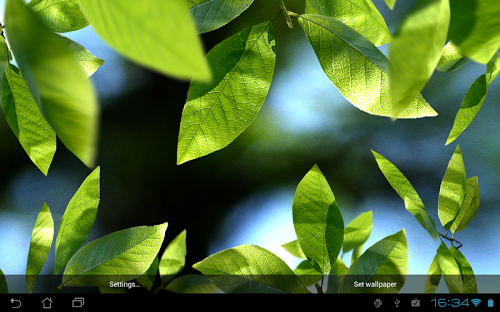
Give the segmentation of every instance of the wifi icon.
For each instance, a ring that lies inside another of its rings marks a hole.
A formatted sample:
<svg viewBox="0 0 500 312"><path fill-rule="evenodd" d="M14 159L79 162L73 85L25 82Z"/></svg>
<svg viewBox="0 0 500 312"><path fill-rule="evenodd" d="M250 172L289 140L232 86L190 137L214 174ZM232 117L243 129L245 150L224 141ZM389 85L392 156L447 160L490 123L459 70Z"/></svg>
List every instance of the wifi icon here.
<svg viewBox="0 0 500 312"><path fill-rule="evenodd" d="M471 301L477 308L478 304L482 301L479 299L472 299Z"/></svg>

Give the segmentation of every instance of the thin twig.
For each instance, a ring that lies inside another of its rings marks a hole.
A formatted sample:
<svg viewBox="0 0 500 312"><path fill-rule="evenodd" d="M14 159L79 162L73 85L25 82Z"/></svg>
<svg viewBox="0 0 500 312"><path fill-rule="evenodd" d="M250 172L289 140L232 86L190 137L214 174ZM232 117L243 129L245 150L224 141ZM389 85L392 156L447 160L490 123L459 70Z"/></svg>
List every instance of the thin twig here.
<svg viewBox="0 0 500 312"><path fill-rule="evenodd" d="M450 241L452 244L453 246L453 242L460 244L458 245L460 246L456 247L458 249L464 245L459 241L453 238L447 237L448 232L444 235L438 232L438 235L445 239Z"/></svg>
<svg viewBox="0 0 500 312"><path fill-rule="evenodd" d="M323 291L321 286L317 283L315 283L315 286L317 290L318 294L323 294Z"/></svg>

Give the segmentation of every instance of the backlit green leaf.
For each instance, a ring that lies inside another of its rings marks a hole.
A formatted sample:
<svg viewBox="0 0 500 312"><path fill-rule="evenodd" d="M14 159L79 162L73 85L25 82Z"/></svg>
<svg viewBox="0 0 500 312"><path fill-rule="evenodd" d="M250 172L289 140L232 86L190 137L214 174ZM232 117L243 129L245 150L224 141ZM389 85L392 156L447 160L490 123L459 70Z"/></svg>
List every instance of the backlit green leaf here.
<svg viewBox="0 0 500 312"><path fill-rule="evenodd" d="M388 81L389 65L388 60L382 52L367 39L357 32L339 21L330 17L315 15L300 15L299 21L307 36L325 73L342 95L356 107L372 115L390 117L392 110L392 104ZM420 94L405 111L398 118L414 118L437 115Z"/></svg>
<svg viewBox="0 0 500 312"><path fill-rule="evenodd" d="M294 274L299 277L306 287L313 285L317 282L318 282L322 279L322 275L314 268L308 260L304 260L293 270Z"/></svg>
<svg viewBox="0 0 500 312"><path fill-rule="evenodd" d="M167 285L166 289L175 293L214 293L219 290L206 276L198 274L187 274L178 277L173 280Z"/></svg>
<svg viewBox="0 0 500 312"><path fill-rule="evenodd" d="M438 286L442 276L442 272L439 263L439 256L436 254L428 270L428 271L424 286L424 293L435 293L436 290Z"/></svg>
<svg viewBox="0 0 500 312"><path fill-rule="evenodd" d="M104 62L103 60L98 58L93 55L85 48L76 42L66 37L60 36L66 43L70 49L73 53L75 57L82 67L87 75L87 77L92 75Z"/></svg>
<svg viewBox="0 0 500 312"><path fill-rule="evenodd" d="M496 77L499 74L500 70L500 59L497 53L494 53L494 54L490 60L487 64L486 75L486 80L489 85Z"/></svg>
<svg viewBox="0 0 500 312"><path fill-rule="evenodd" d="M447 286L450 293L463 293L463 286L460 269L455 259L450 251L442 241L437 251L437 255L440 267Z"/></svg>
<svg viewBox="0 0 500 312"><path fill-rule="evenodd" d="M86 27L88 23L78 4L78 0L33 0L28 3L28 7L32 9L44 23L47 26L55 32L59 32L60 33L74 31Z"/></svg>
<svg viewBox="0 0 500 312"><path fill-rule="evenodd" d="M358 245L352 250L351 259L351 265L362 255L363 245Z"/></svg>
<svg viewBox="0 0 500 312"><path fill-rule="evenodd" d="M330 270L331 264L337 257L343 244L344 226L342 217L333 193L330 188L327 181L316 164L305 176L298 185L295 195L292 208L294 228L302 250L313 267L324 276Z"/></svg>
<svg viewBox="0 0 500 312"><path fill-rule="evenodd" d="M32 234L28 255L25 278L28 292L31 293L49 253L52 242L54 231L54 226L52 216L48 205L44 203L37 217Z"/></svg>
<svg viewBox="0 0 500 312"><path fill-rule="evenodd" d="M27 8L22 0L7 0L5 21L10 45L21 72L31 93L41 112L44 117L67 148L79 158L87 167L93 167L95 160L97 147L98 115L99 109L92 85L81 66L76 60L71 51L60 37L47 28L31 10Z"/></svg>
<svg viewBox="0 0 500 312"><path fill-rule="evenodd" d="M438 215L443 227L447 230L449 230L461 207L465 197L466 191L466 174L462 154L458 145L449 163L441 184L438 203Z"/></svg>
<svg viewBox="0 0 500 312"><path fill-rule="evenodd" d="M396 0L385 0L385 1L387 5L391 10L393 9L396 2Z"/></svg>
<svg viewBox="0 0 500 312"><path fill-rule="evenodd" d="M5 117L9 125L22 146L34 164L43 172L46 176L56 150L56 136L50 125L46 122L36 104L24 80L15 66L9 64L10 58L10 53L4 38L0 35L0 71L2 74L2 87L0 93L1 102Z"/></svg>
<svg viewBox="0 0 500 312"><path fill-rule="evenodd" d="M9 65L10 59L11 58L10 54L5 38L2 36L0 36L0 72L1 76L0 77L3 77L4 72Z"/></svg>
<svg viewBox="0 0 500 312"><path fill-rule="evenodd" d="M478 179L476 176L467 179L466 182L467 183L465 196L461 207L459 212L450 228L452 233L456 233L464 229L472 220L475 216L479 207L479 192Z"/></svg>
<svg viewBox="0 0 500 312"><path fill-rule="evenodd" d="M42 115L24 79L18 69L11 65L5 71L4 79L2 81L1 97L2 105L7 121L25 151L31 160L40 170L46 176L56 151L56 134Z"/></svg>
<svg viewBox="0 0 500 312"><path fill-rule="evenodd" d="M100 199L100 167L97 167L84 181L71 199L64 213L60 223L56 239L55 258L54 274L58 274L64 267L76 251L80 248L87 238L94 223Z"/></svg>
<svg viewBox="0 0 500 312"><path fill-rule="evenodd" d="M236 18L252 4L254 0L181 0L186 3L195 23L198 33L202 34L219 28Z"/></svg>
<svg viewBox="0 0 500 312"><path fill-rule="evenodd" d="M475 276L473 271L469 263L463 254L455 247L451 245L450 251L456 261L458 265L460 270L463 288L463 293L477 293L477 285Z"/></svg>
<svg viewBox="0 0 500 312"><path fill-rule="evenodd" d="M433 219L427 212L419 196L407 178L400 172L398 168L389 161L383 156L373 151L372 151L379 167L389 183L396 191L400 197L404 200L406 209L415 216L415 217L419 222L436 241L437 239L437 233L436 226Z"/></svg>
<svg viewBox="0 0 500 312"><path fill-rule="evenodd" d="M300 246L300 244L298 240L295 240L293 241L282 245L282 247L295 257L303 259L307 259L307 258L304 254Z"/></svg>
<svg viewBox="0 0 500 312"><path fill-rule="evenodd" d="M464 56L458 47L450 41L445 46L443 49L443 52L438 64L437 65L436 69L443 72L449 72L454 71L458 69L463 66L471 60Z"/></svg>
<svg viewBox="0 0 500 312"><path fill-rule="evenodd" d="M347 271L347 268L345 264L342 260L339 256L333 264L328 276L328 284L326 293L338 293L338 290Z"/></svg>
<svg viewBox="0 0 500 312"><path fill-rule="evenodd" d="M454 141L470 124L481 108L488 91L489 85L499 72L500 70L500 59L496 53L495 53L488 64L486 73L477 78L471 86L465 96L455 119L453 127L446 142L446 145Z"/></svg>
<svg viewBox="0 0 500 312"><path fill-rule="evenodd" d="M498 17L500 14L500 2L493 0L450 0L451 16L449 31L448 37L455 43L466 56L479 63L486 64L497 51L500 46L500 20Z"/></svg>
<svg viewBox="0 0 500 312"><path fill-rule="evenodd" d="M240 135L251 123L262 106L270 86L275 64L275 45L273 29L270 22L265 22L243 30L226 39L214 47L206 56L209 65L213 72L213 80L209 83L205 83L194 81L190 85L182 115L181 120L177 152L177 164L181 164L190 160L201 157L225 147Z"/></svg>
<svg viewBox="0 0 500 312"><path fill-rule="evenodd" d="M396 118L409 107L419 93L424 87L431 76L441 57L449 25L450 13L448 0L419 0L405 16L394 33L393 40L389 48L389 54L390 64L389 68L390 86L393 102L392 117Z"/></svg>
<svg viewBox="0 0 500 312"><path fill-rule="evenodd" d="M185 264L186 250L186 229L177 236L172 240L165 250L161 258L159 266L159 271L161 279L164 284L168 282L173 276L177 274L183 269Z"/></svg>
<svg viewBox="0 0 500 312"><path fill-rule="evenodd" d="M150 266L157 254L162 244L167 226L167 222L156 226L143 226L135 227L115 232L95 240L82 247L69 261L64 272L62 285L67 286L83 286L88 287L109 286L111 282L124 282L135 278L143 274Z"/></svg>
<svg viewBox="0 0 500 312"><path fill-rule="evenodd" d="M374 45L379 46L387 43L391 41L391 35L383 18L371 0L307 0L311 5L317 14L332 17L340 21L358 32L372 42Z"/></svg>
<svg viewBox="0 0 500 312"><path fill-rule="evenodd" d="M318 14L311 4L311 1L310 0L306 0L305 9L305 14L313 14L317 15Z"/></svg>
<svg viewBox="0 0 500 312"><path fill-rule="evenodd" d="M243 245L218 252L193 265L193 268L199 271L209 278L218 288L227 293L310 293L301 281L293 272L286 263L274 254L261 247L252 245Z"/></svg>
<svg viewBox="0 0 500 312"><path fill-rule="evenodd" d="M379 241L366 250L351 266L347 271L345 276L339 289L339 293L397 293L403 286L406 280L408 257L407 243L404 228L402 230ZM363 283L361 288L359 283ZM357 282L358 287L357 288L355 282Z"/></svg>
<svg viewBox="0 0 500 312"><path fill-rule="evenodd" d="M404 200L405 204L405 208L411 213L413 214L418 221L428 232L436 241L437 239L437 232L435 223L431 216L429 215L424 207L416 204L410 199L407 196Z"/></svg>
<svg viewBox="0 0 500 312"><path fill-rule="evenodd" d="M182 0L159 1L155 0L108 0L104 1L96 0L79 0L80 7L95 31L103 40L122 55L139 64L164 74L183 79L193 78L205 81L210 79L210 71L203 57L203 48L190 15L187 10Z"/></svg>
<svg viewBox="0 0 500 312"><path fill-rule="evenodd" d="M368 239L371 233L373 224L373 215L371 210L361 214L349 223L346 227L344 231L343 254L359 246L364 244Z"/></svg>
<svg viewBox="0 0 500 312"><path fill-rule="evenodd" d="M136 280L139 284L149 292L151 292L151 290L155 282L156 277L158 272L159 262L159 258L155 257L149 268L143 274L143 275L137 277Z"/></svg>

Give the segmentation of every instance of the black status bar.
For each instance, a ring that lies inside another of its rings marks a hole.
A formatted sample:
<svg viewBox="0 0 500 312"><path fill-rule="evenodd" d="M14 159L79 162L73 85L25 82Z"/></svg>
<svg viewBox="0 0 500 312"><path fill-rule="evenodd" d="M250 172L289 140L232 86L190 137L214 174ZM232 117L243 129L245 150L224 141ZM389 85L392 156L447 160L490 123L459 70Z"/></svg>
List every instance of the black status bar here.
<svg viewBox="0 0 500 312"><path fill-rule="evenodd" d="M286 298L290 296L298 297L313 296L315 304L327 304L341 305L348 304L350 308L367 308L380 310L413 308L416 312L420 309L441 309L445 308L452 309L489 309L496 312L500 306L500 294L305 294L301 295L275 294L185 294L164 293L160 294L142 294L138 295L132 294L0 294L0 311L89 311L97 309L125 309L129 311L136 309L155 308L159 306L172 307L172 303L181 303L184 307L195 306L206 306L212 303L220 303L222 299L229 304L234 300L240 304L250 297L266 297L265 300L276 300L283 303L291 302Z"/></svg>

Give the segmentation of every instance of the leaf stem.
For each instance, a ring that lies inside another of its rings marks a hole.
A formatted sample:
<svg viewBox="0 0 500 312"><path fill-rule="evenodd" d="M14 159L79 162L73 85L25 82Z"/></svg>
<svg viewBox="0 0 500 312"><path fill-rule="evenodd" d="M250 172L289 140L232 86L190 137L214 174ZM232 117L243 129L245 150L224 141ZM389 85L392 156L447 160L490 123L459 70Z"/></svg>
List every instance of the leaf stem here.
<svg viewBox="0 0 500 312"><path fill-rule="evenodd" d="M63 287L63 284L60 285L56 288L53 289L51 293L56 293L60 291Z"/></svg>
<svg viewBox="0 0 500 312"><path fill-rule="evenodd" d="M156 294L157 293L161 290L165 288L163 287L165 286L161 285L157 287L157 289L152 292L152 294Z"/></svg>
<svg viewBox="0 0 500 312"><path fill-rule="evenodd" d="M293 29L293 24L290 17L289 12L286 8L283 0L281 0L280 6L282 9L282 11L288 26L291 29Z"/></svg>
<svg viewBox="0 0 500 312"><path fill-rule="evenodd" d="M324 294L324 293L321 286L317 283L315 283L315 286L318 292L318 294Z"/></svg>
<svg viewBox="0 0 500 312"><path fill-rule="evenodd" d="M459 245L459 246L455 248L459 249L463 244L459 241L457 240L452 237L447 237L447 234L448 232L444 235L438 232L438 235L443 238L450 241L453 247L453 242L460 244Z"/></svg>

